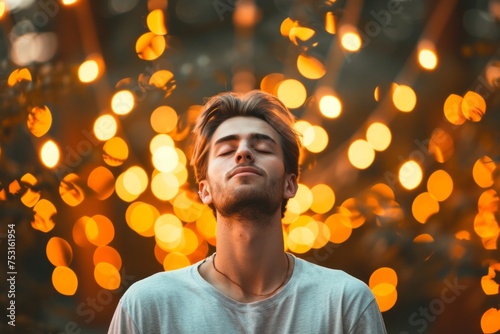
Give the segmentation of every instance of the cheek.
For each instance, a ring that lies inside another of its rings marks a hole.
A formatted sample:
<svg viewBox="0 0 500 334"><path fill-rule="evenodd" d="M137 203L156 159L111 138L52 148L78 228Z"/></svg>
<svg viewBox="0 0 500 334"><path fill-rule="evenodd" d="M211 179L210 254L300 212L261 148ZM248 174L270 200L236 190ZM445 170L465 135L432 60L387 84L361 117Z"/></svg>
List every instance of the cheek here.
<svg viewBox="0 0 500 334"><path fill-rule="evenodd" d="M223 164L218 161L213 161L208 165L206 178L212 180L218 180L222 178L225 172L227 164Z"/></svg>
<svg viewBox="0 0 500 334"><path fill-rule="evenodd" d="M284 164L281 160L277 159L275 159L268 161L266 164L266 169L270 171L272 174L276 175L280 175L284 174L285 170Z"/></svg>

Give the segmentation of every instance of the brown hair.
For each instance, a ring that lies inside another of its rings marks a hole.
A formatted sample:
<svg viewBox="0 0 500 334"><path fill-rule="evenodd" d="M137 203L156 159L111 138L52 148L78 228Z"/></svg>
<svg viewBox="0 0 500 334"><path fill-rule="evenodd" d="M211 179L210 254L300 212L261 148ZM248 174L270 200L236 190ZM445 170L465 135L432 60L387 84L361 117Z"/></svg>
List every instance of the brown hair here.
<svg viewBox="0 0 500 334"><path fill-rule="evenodd" d="M216 95L209 99L205 105L197 121L193 130L194 137L194 146L190 164L194 167L195 176L197 183L205 179L208 167L208 159L209 143L215 131L221 123L230 118L237 116L255 117L263 120L276 130L280 137L280 142L284 156L284 165L286 173L293 173L298 177L300 172L299 167L300 142L298 133L293 129L294 121L294 116L278 98L268 93L256 89L245 94L239 94L227 92ZM282 215L284 212L288 201L284 200L282 206Z"/></svg>

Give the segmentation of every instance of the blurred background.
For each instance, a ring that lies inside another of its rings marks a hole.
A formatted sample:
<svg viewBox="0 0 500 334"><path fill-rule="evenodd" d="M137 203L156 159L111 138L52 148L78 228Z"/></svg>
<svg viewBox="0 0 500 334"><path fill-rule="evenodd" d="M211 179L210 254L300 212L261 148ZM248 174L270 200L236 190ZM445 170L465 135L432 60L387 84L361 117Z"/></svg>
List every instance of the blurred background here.
<svg viewBox="0 0 500 334"><path fill-rule="evenodd" d="M389 333L493 333L500 332L498 192L500 188L500 93L500 1L492 0L338 0L108 0L102 1L0 0L0 238L2 278L1 291L1 333L105 333L119 298L133 282L160 271L172 270L198 262L215 251L215 221L210 211L199 202L189 161L192 125L206 98L221 92L260 89L277 95L297 117L296 128L303 138L302 171L298 196L290 202L283 223L287 251L317 264L346 271L366 282L375 294Z"/></svg>

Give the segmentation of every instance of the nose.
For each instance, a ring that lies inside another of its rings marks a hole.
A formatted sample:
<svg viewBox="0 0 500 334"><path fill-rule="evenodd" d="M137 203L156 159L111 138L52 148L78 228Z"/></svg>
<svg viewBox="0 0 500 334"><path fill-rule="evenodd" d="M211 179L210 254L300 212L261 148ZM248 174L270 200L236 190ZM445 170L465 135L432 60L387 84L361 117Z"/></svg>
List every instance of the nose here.
<svg viewBox="0 0 500 334"><path fill-rule="evenodd" d="M235 157L236 163L253 162L254 162L254 154L252 151L245 142L242 142L239 146L237 151L236 152Z"/></svg>

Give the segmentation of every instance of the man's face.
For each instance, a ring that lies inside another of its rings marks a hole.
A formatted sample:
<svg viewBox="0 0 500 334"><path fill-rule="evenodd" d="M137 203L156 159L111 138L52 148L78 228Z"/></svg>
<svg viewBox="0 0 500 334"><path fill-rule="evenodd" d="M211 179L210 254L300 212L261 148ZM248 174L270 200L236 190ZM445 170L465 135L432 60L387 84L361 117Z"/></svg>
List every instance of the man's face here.
<svg viewBox="0 0 500 334"><path fill-rule="evenodd" d="M229 216L236 214L252 218L272 215L280 211L283 198L289 198L295 195L297 184L295 174L285 174L283 154L278 133L268 124L263 120L253 117L245 117L237 116L224 121L215 131L209 144L210 146L206 179L200 182L200 188L202 199L205 204L213 204L218 214Z"/></svg>

